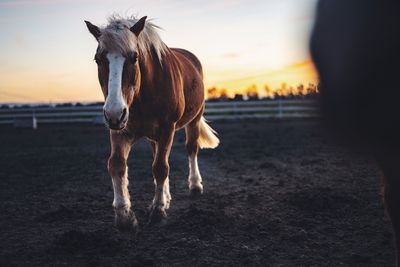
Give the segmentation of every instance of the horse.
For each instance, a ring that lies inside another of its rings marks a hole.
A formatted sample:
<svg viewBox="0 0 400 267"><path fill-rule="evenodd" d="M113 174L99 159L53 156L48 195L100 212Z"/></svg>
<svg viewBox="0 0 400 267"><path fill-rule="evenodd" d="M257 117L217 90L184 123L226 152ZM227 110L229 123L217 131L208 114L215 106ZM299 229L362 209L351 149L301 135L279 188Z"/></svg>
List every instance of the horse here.
<svg viewBox="0 0 400 267"><path fill-rule="evenodd" d="M323 114L330 128L348 141L355 141L375 157L383 173L383 180L382 187L384 204L392 224L394 232L396 249L396 265L400 266L400 137L398 102L400 98L400 91L398 77L400 57L400 19L399 14L400 2L391 0L354 0L350 1L326 0L320 0L317 10L317 14L311 40L311 53L320 76L321 88L321 101Z"/></svg>
<svg viewBox="0 0 400 267"><path fill-rule="evenodd" d="M175 132L184 128L186 136L186 148L189 160L189 169L188 184L191 195L199 195L203 193L202 177L199 170L197 156L200 148L216 148L219 143L216 131L209 126L203 116L205 101L202 65L197 57L186 49L170 48L163 42L158 33L159 28L145 17L138 19L134 17L122 17L114 15L108 19L108 24L104 27L97 26L88 21L84 21L90 33L95 37L98 46L94 58L97 64L98 78L105 100L103 111L105 124L109 131L111 147L111 154L108 161L108 171L111 177L114 194L113 205L115 216L115 224L120 231L136 230L138 226L137 218L131 208L132 205L128 189L128 173L127 160L133 144L141 138L146 138L151 145L153 156L152 171L155 187L155 194L149 209L149 223L165 221L167 215L166 210L170 207L171 199L169 188L169 157Z"/></svg>

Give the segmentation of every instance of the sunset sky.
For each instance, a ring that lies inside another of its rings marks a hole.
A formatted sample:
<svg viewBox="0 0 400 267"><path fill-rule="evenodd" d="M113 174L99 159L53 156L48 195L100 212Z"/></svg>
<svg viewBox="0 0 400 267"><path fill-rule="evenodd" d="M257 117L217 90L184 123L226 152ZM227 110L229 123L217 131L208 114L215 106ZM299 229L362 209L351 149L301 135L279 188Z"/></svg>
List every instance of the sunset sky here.
<svg viewBox="0 0 400 267"><path fill-rule="evenodd" d="M167 46L185 48L196 54L202 62L205 74L206 87L214 86L227 88L231 94L241 91L253 84L258 85L262 94L262 84L267 84L272 88L278 88L283 81L290 85L302 83L316 82L317 78L308 55L308 41L316 0L205 0L201 1L185 0L122 0L118 1L92 0L73 1L69 0L0 0L0 102L51 102L74 101L98 101L103 99L97 79L96 65L93 58L96 47L96 41L88 32L83 21L88 20L97 25L105 25L108 16L114 13L142 16L146 15L164 29L159 32Z"/></svg>

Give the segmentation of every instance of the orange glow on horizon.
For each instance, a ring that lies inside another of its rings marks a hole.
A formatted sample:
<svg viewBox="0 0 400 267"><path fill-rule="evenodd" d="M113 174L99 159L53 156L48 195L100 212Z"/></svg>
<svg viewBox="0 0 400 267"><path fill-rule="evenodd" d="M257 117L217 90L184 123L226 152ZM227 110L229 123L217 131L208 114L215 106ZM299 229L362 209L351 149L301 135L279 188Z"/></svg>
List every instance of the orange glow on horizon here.
<svg viewBox="0 0 400 267"><path fill-rule="evenodd" d="M92 70L92 77L68 77L61 79L57 74L41 73L30 74L27 79L20 79L17 75L9 76L4 85L11 92L19 92L14 94L0 91L0 102L75 102L81 102L102 101L103 99L100 88L98 84L95 70ZM236 94L244 94L248 88L255 85L257 91L260 96L267 96L263 86L267 85L273 91L279 88L284 84L295 87L301 84L308 85L309 83L318 84L318 76L311 60L306 60L302 62L295 63L277 70L268 71L241 78L214 82L205 80L206 90L212 87L220 89L226 89L228 96L232 97ZM16 89L25 88L23 92Z"/></svg>
<svg viewBox="0 0 400 267"><path fill-rule="evenodd" d="M21 103L26 102L81 102L102 101L103 99L97 80L95 68L92 69L90 77L81 77L65 76L55 73L45 72L25 73L23 78L18 75L13 75L4 80L3 88L8 88L7 91L0 91L0 102L17 102ZM228 72L225 77L221 74L221 81L205 81L206 89L213 87L220 89L226 89L228 96L232 97L237 93L243 94L250 87L256 85L259 96L266 96L264 86L267 85L273 90L280 88L283 83L295 87L300 84L308 85L309 83L318 84L318 79L317 74L311 60L306 60L276 70L260 72L244 77L232 79Z"/></svg>
<svg viewBox="0 0 400 267"><path fill-rule="evenodd" d="M267 71L261 72L257 74L240 78L228 79L227 80L214 82L210 81L206 82L206 88L215 87L219 89L225 89L230 98L236 94L242 94L250 87L255 85L257 87L259 95L266 96L264 86L267 85L273 91L279 88L284 84L295 87L300 84L307 85L310 83L317 85L319 81L317 72L312 61L308 59L301 62L295 63L277 70Z"/></svg>

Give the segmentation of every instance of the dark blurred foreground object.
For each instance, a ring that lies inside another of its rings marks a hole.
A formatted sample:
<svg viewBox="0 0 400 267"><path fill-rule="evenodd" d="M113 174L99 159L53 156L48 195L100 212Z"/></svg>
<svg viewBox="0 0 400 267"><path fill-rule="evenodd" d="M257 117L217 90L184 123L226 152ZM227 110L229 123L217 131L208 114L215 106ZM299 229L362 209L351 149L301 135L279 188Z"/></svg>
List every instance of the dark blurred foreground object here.
<svg viewBox="0 0 400 267"><path fill-rule="evenodd" d="M316 20L311 41L311 50L313 58L320 76L322 112L328 125L342 136L364 145L374 153L384 173L384 199L386 208L392 222L396 238L397 254L397 266L399 266L400 252L400 0L321 0L318 5Z"/></svg>

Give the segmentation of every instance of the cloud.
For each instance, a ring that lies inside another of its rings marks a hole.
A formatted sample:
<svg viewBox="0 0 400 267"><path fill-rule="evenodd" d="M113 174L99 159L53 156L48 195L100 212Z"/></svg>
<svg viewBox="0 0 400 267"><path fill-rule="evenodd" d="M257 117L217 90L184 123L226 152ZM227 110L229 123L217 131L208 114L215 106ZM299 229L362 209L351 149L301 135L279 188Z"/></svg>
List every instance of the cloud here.
<svg viewBox="0 0 400 267"><path fill-rule="evenodd" d="M309 67L313 67L314 65L312 60L310 59L306 59L306 60L299 62L297 62L291 65L286 67L287 68L294 68L292 69L298 68Z"/></svg>
<svg viewBox="0 0 400 267"><path fill-rule="evenodd" d="M18 34L14 36L13 40L16 46L20 47L21 48L26 48L28 47L28 43L22 34Z"/></svg>
<svg viewBox="0 0 400 267"><path fill-rule="evenodd" d="M240 54L239 53L231 52L230 53L226 53L222 55L224 57L222 58L232 59L239 58L240 56Z"/></svg>

